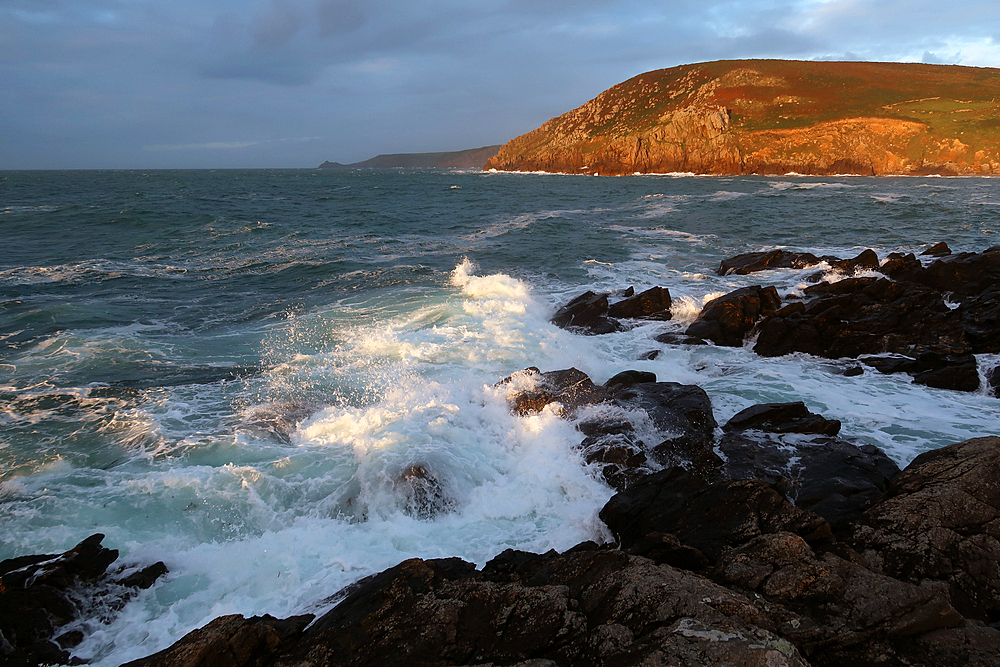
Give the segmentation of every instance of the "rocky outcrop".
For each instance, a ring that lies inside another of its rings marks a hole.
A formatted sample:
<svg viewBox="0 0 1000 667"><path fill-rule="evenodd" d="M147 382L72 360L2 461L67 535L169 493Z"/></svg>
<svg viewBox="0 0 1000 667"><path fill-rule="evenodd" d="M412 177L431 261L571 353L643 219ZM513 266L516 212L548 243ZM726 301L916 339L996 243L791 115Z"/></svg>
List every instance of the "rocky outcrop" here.
<svg viewBox="0 0 1000 667"><path fill-rule="evenodd" d="M774 287L751 286L739 289L707 302L696 320L687 328L685 335L712 341L718 345L737 347L742 345L745 337L762 317L775 312L781 305L781 299Z"/></svg>
<svg viewBox="0 0 1000 667"><path fill-rule="evenodd" d="M544 667L576 665L600 667L661 664L826 667L873 664L895 667L929 667L947 664L980 667L1000 666L1000 630L992 627L1000 586L996 577L997 467L1000 437L972 440L917 457L879 502L855 517L846 542L840 541L823 518L792 503L763 480L713 480L677 466L644 477L609 501L600 514L617 541L603 547L587 541L565 552L537 554L507 549L481 568L459 559L409 560L348 587L337 595L342 601L318 619L224 616L184 637L173 646L127 667L279 667L406 665Z"/></svg>
<svg viewBox="0 0 1000 667"><path fill-rule="evenodd" d="M101 546L104 535L95 534L62 554L24 556L0 562L0 651L5 665L31 667L42 664L82 664L70 657L68 650L81 642L84 636L78 631L60 631L62 627L81 616L80 599L87 599L111 609L119 608L139 589L149 588L167 570L162 562L145 567L128 567L109 574L107 569L118 559L118 552Z"/></svg>
<svg viewBox="0 0 1000 667"><path fill-rule="evenodd" d="M507 143L486 164L486 169L622 175L637 173L693 172L711 174L942 174L1000 174L1000 140L988 129L996 120L996 108L992 93L1000 84L1000 70L896 63L853 63L746 60L701 63L645 73L607 90L594 99Z"/></svg>
<svg viewBox="0 0 1000 667"><path fill-rule="evenodd" d="M670 320L672 302L668 289L660 287L653 287L637 295L631 287L621 293L624 298L613 303L609 302L610 293L596 293L589 291L577 296L557 311L550 321L557 326L588 335L599 335L623 330L625 326L618 319L640 319L661 321Z"/></svg>
<svg viewBox="0 0 1000 667"><path fill-rule="evenodd" d="M941 581L948 585L954 606L967 617L994 624L1000 621L1000 462L1000 436L974 439L921 454L893 481L884 497L865 512L850 541L872 565L892 576L909 582Z"/></svg>

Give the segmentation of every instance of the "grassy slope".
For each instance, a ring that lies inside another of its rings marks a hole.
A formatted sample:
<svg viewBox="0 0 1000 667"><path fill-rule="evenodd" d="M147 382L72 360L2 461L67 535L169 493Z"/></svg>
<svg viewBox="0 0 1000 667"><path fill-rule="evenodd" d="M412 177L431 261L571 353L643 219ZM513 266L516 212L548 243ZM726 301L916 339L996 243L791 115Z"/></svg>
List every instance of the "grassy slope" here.
<svg viewBox="0 0 1000 667"><path fill-rule="evenodd" d="M599 149L609 140L653 132L667 114L686 108L716 106L730 110L730 130L744 136L754 132L801 129L818 123L855 118L887 118L923 124L927 131L909 148L915 158L930 141L959 139L972 154L981 149L1000 156L1000 69L896 63L814 62L772 60L714 61L648 72L609 89L583 107L555 119L533 133L523 136L517 150L522 156L551 149L551 133L578 137L577 148L586 154Z"/></svg>

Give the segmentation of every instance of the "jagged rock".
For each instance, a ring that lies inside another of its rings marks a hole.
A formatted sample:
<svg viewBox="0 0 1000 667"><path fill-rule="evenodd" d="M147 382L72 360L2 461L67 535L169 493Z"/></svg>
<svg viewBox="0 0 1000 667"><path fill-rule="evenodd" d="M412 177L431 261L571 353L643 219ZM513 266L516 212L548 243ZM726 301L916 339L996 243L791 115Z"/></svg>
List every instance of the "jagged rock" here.
<svg viewBox="0 0 1000 667"><path fill-rule="evenodd" d="M534 366L498 382L499 385L512 383L515 378L521 382L527 380L531 388L514 391L507 399L513 411L519 414L533 414L539 412L547 405L554 402L559 402L564 410L571 413L582 406L609 400L611 395L604 389L595 385L585 373L573 368L542 373Z"/></svg>
<svg viewBox="0 0 1000 667"><path fill-rule="evenodd" d="M734 274L743 275L775 268L804 268L818 264L824 260L811 253L799 253L778 249L768 251L744 253L722 261L717 273L722 276Z"/></svg>
<svg viewBox="0 0 1000 667"><path fill-rule="evenodd" d="M717 579L763 596L769 602L779 604L791 613L778 631L809 656L816 656L818 664L848 664L853 649L860 644L862 650L873 639L894 641L938 629L956 627L963 622L962 616L949 605L947 592L938 587L922 587L896 580L829 553L818 556L800 536L785 531L761 536L721 557L715 571Z"/></svg>
<svg viewBox="0 0 1000 667"><path fill-rule="evenodd" d="M816 434L834 436L839 433L841 425L840 420L829 420L808 410L803 402L792 402L788 403L774 403L754 405L741 411L732 417L722 428L726 431L757 429L773 433L793 433Z"/></svg>
<svg viewBox="0 0 1000 667"><path fill-rule="evenodd" d="M653 455L663 463L688 462L705 469L718 467L721 462L711 449L716 423L710 400L706 392L697 386L663 382L639 382L614 391L613 402L627 410L642 409L658 429L671 435L654 448Z"/></svg>
<svg viewBox="0 0 1000 667"><path fill-rule="evenodd" d="M915 357L903 355L886 355L860 356L859 361L874 368L880 372L886 374L905 372L912 375L915 383L933 387L971 392L979 389L980 380L976 358L972 353L958 354L948 354L932 350L921 352Z"/></svg>
<svg viewBox="0 0 1000 667"><path fill-rule="evenodd" d="M990 393L994 396L1000 396L1000 365L988 370L985 375L990 388Z"/></svg>
<svg viewBox="0 0 1000 667"><path fill-rule="evenodd" d="M454 501L446 492L434 474L429 470L425 464L409 464L395 477L394 488L396 494L402 498L404 511L411 516L423 519L429 519L454 508Z"/></svg>
<svg viewBox="0 0 1000 667"><path fill-rule="evenodd" d="M59 627L76 619L80 611L75 599L76 593L108 580L126 589L105 595L106 606L113 608L120 607L132 595L128 587L148 587L154 578L167 571L162 562L143 569L131 576L115 580L106 577L107 568L118 558L118 551L102 547L103 534L94 534L62 554L17 557L0 562L0 649L5 659L4 665L81 664L64 649L78 644L82 637L76 634L54 637Z"/></svg>
<svg viewBox="0 0 1000 667"><path fill-rule="evenodd" d="M759 479L772 485L801 509L815 512L836 528L859 518L860 514L883 494L899 471L895 463L873 444L858 446L838 438L819 436L807 437L774 433L729 431L717 445L726 460L724 474L731 479Z"/></svg>
<svg viewBox="0 0 1000 667"><path fill-rule="evenodd" d="M917 346L962 354L970 351L965 332L960 325L959 315L945 304L939 292L917 284L869 277L845 279L835 283L824 283L807 288L804 294L812 299L804 304L798 302L776 312L761 323L754 350L763 356L778 356L795 351L831 358L856 357L887 352L910 353Z"/></svg>
<svg viewBox="0 0 1000 667"><path fill-rule="evenodd" d="M202 628L194 630L183 637L168 648L141 659L127 663L121 667L259 667L272 664L279 653L295 645L302 637L302 632L313 619L313 615L296 616L280 620L268 615L246 618L236 614L218 617Z"/></svg>
<svg viewBox="0 0 1000 667"><path fill-rule="evenodd" d="M608 293L599 294L589 291L575 298L557 311L550 321L561 328L572 329L588 335L599 335L622 330L621 325L615 320L608 317L609 308Z"/></svg>
<svg viewBox="0 0 1000 667"><path fill-rule="evenodd" d="M631 318L657 320L671 320L671 310L672 300L668 290L661 287L653 287L639 294L610 305L607 313L614 318Z"/></svg>
<svg viewBox="0 0 1000 667"><path fill-rule="evenodd" d="M995 283L985 288L981 293L964 299L958 309L961 325L975 353L1000 353L1000 277Z"/></svg>
<svg viewBox="0 0 1000 667"><path fill-rule="evenodd" d="M629 549L654 532L673 534L681 543L699 550L713 563L730 549L745 544L759 535L787 530L818 542L833 538L829 526L819 515L796 508L772 487L759 480L726 480L712 484L698 474L676 466L644 477L627 489L613 496L600 512L600 517L612 532L622 548Z"/></svg>
<svg viewBox="0 0 1000 667"><path fill-rule="evenodd" d="M947 243L942 241L934 244L922 252L920 256L926 256L939 257L949 255L951 254L951 250Z"/></svg>
<svg viewBox="0 0 1000 667"><path fill-rule="evenodd" d="M877 253L871 249L866 249L854 258L846 259L840 259L829 257L822 258L830 263L831 267L843 273L855 273L861 270L871 270L878 269L880 265L879 259Z"/></svg>
<svg viewBox="0 0 1000 667"><path fill-rule="evenodd" d="M782 303L774 287L752 286L738 289L706 303L697 320L690 325L686 331L686 335L710 340L719 345L738 347L742 345L745 336L761 318L777 310Z"/></svg>
<svg viewBox="0 0 1000 667"><path fill-rule="evenodd" d="M856 527L850 542L875 566L891 576L915 583L930 580L945 581L950 588L952 604L966 617L992 623L1000 622L1000 484L1000 437L983 437L969 440L921 454L894 480L884 498L866 511L862 523Z"/></svg>

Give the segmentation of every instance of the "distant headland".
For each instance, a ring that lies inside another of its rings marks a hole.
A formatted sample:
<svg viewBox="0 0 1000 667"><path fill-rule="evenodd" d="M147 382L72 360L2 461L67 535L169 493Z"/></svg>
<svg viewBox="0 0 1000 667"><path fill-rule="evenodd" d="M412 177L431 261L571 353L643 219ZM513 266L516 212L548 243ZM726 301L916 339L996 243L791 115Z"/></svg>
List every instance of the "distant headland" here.
<svg viewBox="0 0 1000 667"><path fill-rule="evenodd" d="M899 63L739 60L692 64L645 73L612 87L582 106L550 120L537 129L514 139L487 158L485 169L617 175L637 173L763 174L964 175L1000 175L1000 69Z"/></svg>
<svg viewBox="0 0 1000 667"><path fill-rule="evenodd" d="M488 159L494 156L501 147L500 144L473 149L450 152L412 153L392 154L382 154L370 159L360 162L348 164L327 161L320 165L320 169L388 168L466 168L481 169Z"/></svg>

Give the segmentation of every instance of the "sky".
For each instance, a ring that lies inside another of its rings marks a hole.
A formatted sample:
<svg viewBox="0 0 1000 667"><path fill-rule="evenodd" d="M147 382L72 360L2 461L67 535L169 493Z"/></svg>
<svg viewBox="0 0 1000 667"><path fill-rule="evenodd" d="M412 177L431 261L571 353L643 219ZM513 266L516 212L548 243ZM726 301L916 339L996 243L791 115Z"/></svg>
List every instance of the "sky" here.
<svg viewBox="0 0 1000 667"><path fill-rule="evenodd" d="M316 167L323 161L356 162L384 153L451 151L502 143L588 101L611 86L645 71L710 60L756 58L924 62L1000 68L1000 15L995 0L674 0L8 0L0 0L0 169Z"/></svg>

